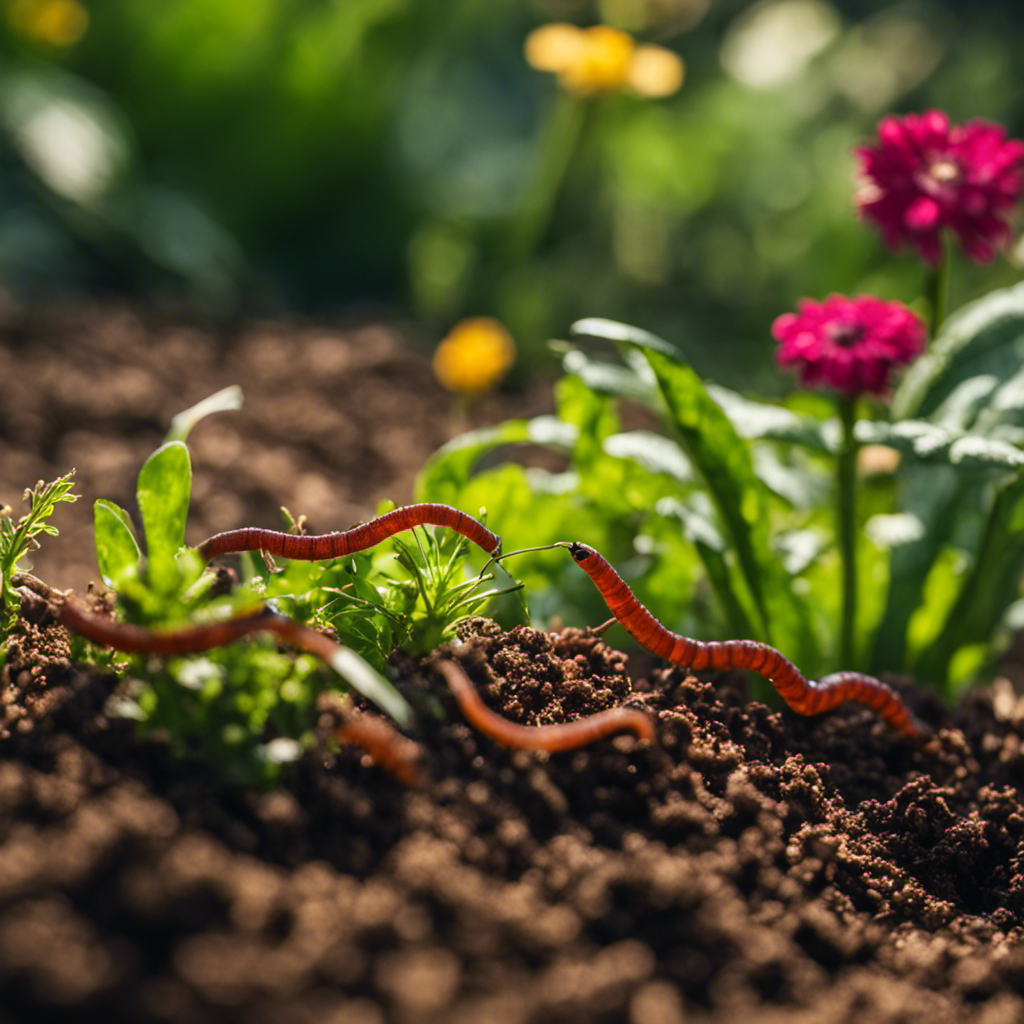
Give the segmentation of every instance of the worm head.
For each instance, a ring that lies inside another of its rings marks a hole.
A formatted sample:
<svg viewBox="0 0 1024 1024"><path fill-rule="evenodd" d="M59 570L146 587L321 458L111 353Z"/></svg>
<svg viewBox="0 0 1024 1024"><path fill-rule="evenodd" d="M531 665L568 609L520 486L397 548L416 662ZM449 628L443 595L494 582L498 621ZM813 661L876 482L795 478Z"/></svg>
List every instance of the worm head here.
<svg viewBox="0 0 1024 1024"><path fill-rule="evenodd" d="M594 554L594 550L586 544L574 541L567 544L568 549L576 562L582 565Z"/></svg>

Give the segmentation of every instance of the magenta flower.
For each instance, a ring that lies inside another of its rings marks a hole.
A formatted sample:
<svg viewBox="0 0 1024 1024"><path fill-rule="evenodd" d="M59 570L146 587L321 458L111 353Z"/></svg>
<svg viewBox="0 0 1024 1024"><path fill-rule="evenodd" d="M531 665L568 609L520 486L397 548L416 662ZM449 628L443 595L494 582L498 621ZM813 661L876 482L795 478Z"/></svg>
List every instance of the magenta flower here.
<svg viewBox="0 0 1024 1024"><path fill-rule="evenodd" d="M988 262L1009 239L1011 228L1001 214L1013 206L1024 187L1024 141L1008 140L1001 126L978 119L952 128L946 114L934 109L923 114L884 118L878 128L879 145L857 148L864 184L855 200L862 216L878 225L888 246L895 249L907 242L916 246L925 260L936 265L942 257L941 228L948 228L958 235L967 255L978 262Z"/></svg>
<svg viewBox="0 0 1024 1024"><path fill-rule="evenodd" d="M805 298L798 303L798 312L785 314L776 318L771 332L780 345L775 358L784 369L798 369L803 385L824 384L851 398L865 392L880 394L887 390L891 372L895 367L908 364L923 350L926 332L923 322L908 308L897 302L889 302L870 296L851 298L833 294L821 303Z"/></svg>

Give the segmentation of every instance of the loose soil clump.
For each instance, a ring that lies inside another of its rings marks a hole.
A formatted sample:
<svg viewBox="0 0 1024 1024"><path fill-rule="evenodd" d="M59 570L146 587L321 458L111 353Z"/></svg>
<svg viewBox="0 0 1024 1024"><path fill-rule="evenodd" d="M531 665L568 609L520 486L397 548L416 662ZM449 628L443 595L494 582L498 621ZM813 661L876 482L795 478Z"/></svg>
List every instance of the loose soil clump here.
<svg viewBox="0 0 1024 1024"><path fill-rule="evenodd" d="M140 741L109 699L123 682L120 673L75 665L64 630L31 610L16 626L0 681L0 1021L97 1017L111 1022L351 1022L355 1024L546 1024L550 1022L872 1024L1009 1023L1024 1019L1024 817L1020 801L1024 709L1007 684L948 709L912 684L890 680L936 736L917 748L857 706L809 720L748 700L743 681L657 668L631 681L625 658L588 630L503 630L484 619L465 624L458 642L422 662L396 661L400 689L417 710L416 737L424 748L424 785L405 787L351 748L311 750L280 789L266 795L217 783L201 765L173 760L159 739ZM565 722L627 702L657 717L656 744L619 736L575 752L549 754L504 750L466 724L435 666L440 656L458 659L490 708L523 725ZM68 433L55 433L47 450L9 441L3 466L63 462ZM199 501L197 535L239 524ZM153 445L148 437L124 469L124 489ZM331 698L323 698L323 732L334 721ZM49 582L76 585L54 569ZM205 382L196 399L222 383Z"/></svg>

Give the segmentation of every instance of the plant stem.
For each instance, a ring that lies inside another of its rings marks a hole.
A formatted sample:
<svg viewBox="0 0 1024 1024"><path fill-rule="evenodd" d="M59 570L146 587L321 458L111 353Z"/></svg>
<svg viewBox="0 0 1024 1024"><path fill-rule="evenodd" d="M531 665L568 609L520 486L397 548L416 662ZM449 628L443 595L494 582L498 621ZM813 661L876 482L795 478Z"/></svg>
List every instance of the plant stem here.
<svg viewBox="0 0 1024 1024"><path fill-rule="evenodd" d="M531 256L549 227L554 208L583 135L591 104L567 92L560 92L542 129L538 147L537 162L529 179L512 233L510 254L515 262L524 260Z"/></svg>
<svg viewBox="0 0 1024 1024"><path fill-rule="evenodd" d="M840 395L837 400L842 431L841 444L837 459L836 495L837 533L840 554L842 583L842 603L839 645L841 663L845 667L852 667L853 661L857 596L857 534L856 483L858 444L855 437L856 409L856 398Z"/></svg>
<svg viewBox="0 0 1024 1024"><path fill-rule="evenodd" d="M941 236L942 244L942 253L939 263L928 271L927 289L931 315L930 320L930 336L933 340L938 334L945 319L948 306L951 276L952 248L945 233Z"/></svg>

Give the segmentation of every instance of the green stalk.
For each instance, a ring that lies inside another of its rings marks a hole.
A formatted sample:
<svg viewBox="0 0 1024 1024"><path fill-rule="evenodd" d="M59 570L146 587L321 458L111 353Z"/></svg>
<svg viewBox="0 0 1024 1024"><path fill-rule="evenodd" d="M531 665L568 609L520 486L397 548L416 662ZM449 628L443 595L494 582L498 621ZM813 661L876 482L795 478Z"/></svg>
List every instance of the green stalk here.
<svg viewBox="0 0 1024 1024"><path fill-rule="evenodd" d="M930 336L933 340L938 334L945 319L948 307L951 277L952 255L952 248L945 233L941 235L942 253L939 263L928 271L927 291L931 314L930 319Z"/></svg>
<svg viewBox="0 0 1024 1024"><path fill-rule="evenodd" d="M530 257L547 231L558 198L584 132L588 111L593 104L561 89L541 130L537 160L523 196L511 240L511 255L516 262Z"/></svg>
<svg viewBox="0 0 1024 1024"><path fill-rule="evenodd" d="M843 666L852 666L853 662L857 604L857 538L856 483L858 444L855 437L856 411L856 398L840 395L837 400L842 432L836 467L836 519L842 581L842 599L839 644L840 661Z"/></svg>

